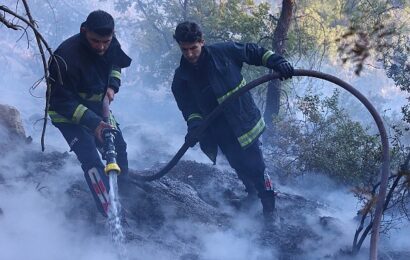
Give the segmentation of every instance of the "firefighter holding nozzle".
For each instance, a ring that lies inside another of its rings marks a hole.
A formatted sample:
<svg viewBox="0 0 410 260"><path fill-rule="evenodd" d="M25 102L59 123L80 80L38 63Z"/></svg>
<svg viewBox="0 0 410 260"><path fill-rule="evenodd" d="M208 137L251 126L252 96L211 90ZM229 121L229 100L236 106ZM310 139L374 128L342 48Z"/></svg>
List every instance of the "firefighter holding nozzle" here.
<svg viewBox="0 0 410 260"><path fill-rule="evenodd" d="M50 66L51 92L49 114L52 122L59 130L80 162L88 185L92 193L98 209L103 215L107 217L109 202L109 184L108 177L104 172L104 166L97 151L103 147L103 130L109 128L115 128L116 132L115 141L115 147L118 164L121 170L118 180L119 189L121 192L121 183L125 181L128 170L127 147L117 123L110 112L107 119L103 117L103 101L112 102L121 85L121 69L130 66L131 60L124 52L114 33L114 18L108 13L101 10L90 12L85 22L81 24L80 33L73 36L63 42L54 52L57 62L53 61ZM58 79L61 72L62 85Z"/></svg>

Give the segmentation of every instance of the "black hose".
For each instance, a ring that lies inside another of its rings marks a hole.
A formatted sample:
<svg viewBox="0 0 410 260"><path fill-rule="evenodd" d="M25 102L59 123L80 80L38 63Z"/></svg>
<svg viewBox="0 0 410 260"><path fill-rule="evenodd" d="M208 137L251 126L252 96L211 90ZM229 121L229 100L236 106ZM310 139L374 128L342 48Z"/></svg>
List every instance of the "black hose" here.
<svg viewBox="0 0 410 260"><path fill-rule="evenodd" d="M293 76L307 76L322 79L333 83L343 88L359 99L364 106L368 109L376 123L380 134L382 146L382 169L380 186L373 223L370 245L370 260L377 260L377 248L379 237L380 224L382 216L384 203L386 197L389 174L389 166L390 162L389 149L389 145L386 131L382 119L374 107L365 96L349 84L334 76L316 71L311 70L295 69ZM247 84L229 97L209 114L205 119L203 125L193 134L201 134L209 125L222 111L226 104L233 100L245 92L259 85L274 79L278 79L280 74L274 73L263 76ZM184 143L172 159L158 172L151 175L144 175L132 174L134 180L141 181L152 181L161 178L173 168L193 143L188 141Z"/></svg>

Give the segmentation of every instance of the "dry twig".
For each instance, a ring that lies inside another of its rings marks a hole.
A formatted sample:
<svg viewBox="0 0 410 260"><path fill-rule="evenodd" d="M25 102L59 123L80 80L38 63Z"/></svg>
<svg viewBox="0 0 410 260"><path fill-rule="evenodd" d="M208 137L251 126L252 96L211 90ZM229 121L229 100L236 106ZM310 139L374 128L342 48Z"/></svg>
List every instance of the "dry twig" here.
<svg viewBox="0 0 410 260"><path fill-rule="evenodd" d="M43 77L46 81L47 88L46 93L46 103L44 111L44 121L41 139L42 152L45 148L44 143L44 139L47 122L47 118L50 96L50 87L49 68L45 54L44 47L47 51L50 57L50 61L54 61L57 67L58 81L62 84L61 74L59 69L57 60L47 42L38 30L38 27L30 12L28 4L26 0L23 0L24 7L27 15L28 19L9 9L7 6L3 5L0 6L0 10L4 12L0 16L0 22L7 26L7 27L15 30L19 30L21 29L25 31L25 34L27 34L26 28L13 22L6 20L6 14L10 14L13 18L23 22L30 28L32 29L35 35L37 43L42 59L44 73L44 77Z"/></svg>

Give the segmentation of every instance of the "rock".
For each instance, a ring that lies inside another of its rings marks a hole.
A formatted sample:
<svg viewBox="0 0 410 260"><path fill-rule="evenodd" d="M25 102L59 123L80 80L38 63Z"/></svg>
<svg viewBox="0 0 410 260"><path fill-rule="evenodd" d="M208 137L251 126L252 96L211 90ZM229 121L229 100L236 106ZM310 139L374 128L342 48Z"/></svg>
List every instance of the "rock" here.
<svg viewBox="0 0 410 260"><path fill-rule="evenodd" d="M343 233L341 229L341 227L340 220L337 219L333 217L325 216L321 216L319 219L319 224L327 231L333 232L341 235Z"/></svg>
<svg viewBox="0 0 410 260"><path fill-rule="evenodd" d="M47 153L35 150L31 151L27 149L23 154L22 159L24 167L27 171L31 173L38 174L39 172L51 174L58 174L58 170L62 168L66 164L66 160L70 158L70 154L67 152L59 152L55 151Z"/></svg>
<svg viewBox="0 0 410 260"><path fill-rule="evenodd" d="M6 134L9 138L13 139L22 140L26 140L26 136L25 132L20 115L20 112L14 107L7 105L0 104L0 125L6 130Z"/></svg>
<svg viewBox="0 0 410 260"><path fill-rule="evenodd" d="M241 181L237 177L236 173L232 171L226 171L222 172L218 168L214 167L210 164L199 163L192 161L180 161L167 175L169 178L183 182L194 188L198 193L198 195L202 200L215 207L219 207L226 203L227 194L229 194L233 197L246 197L245 188Z"/></svg>
<svg viewBox="0 0 410 260"><path fill-rule="evenodd" d="M148 215L152 218L161 218L158 227L165 229L169 232L173 232L177 240L175 245L187 243L195 248L195 237L185 237L174 230L166 224L170 217L174 219L181 219L185 218L196 223L202 223L213 226L222 231L235 229L235 212L231 206L230 210L226 195L228 192L232 196L245 197L244 187L233 171L222 171L210 164L199 163L192 161L180 161L167 175L159 180L149 183L145 183L141 189L146 191L132 196L134 205L140 205L133 208L134 216ZM309 241L317 241L322 238L307 224L305 219L300 217L308 213L313 214L323 205L300 196L278 192L278 216L281 220L279 224L270 228L254 226L243 232L249 232L248 236L254 236L255 232L260 234L254 242L266 250L275 250L282 259L294 259L291 257L299 257L303 259L304 250L303 245ZM258 199L251 212L240 213L252 218L257 222L263 223L262 208ZM181 255L179 259L203 259L196 254L195 250ZM147 223L147 217L139 219L145 222L142 226L147 227L153 223L152 219ZM165 206L167 214L160 213Z"/></svg>

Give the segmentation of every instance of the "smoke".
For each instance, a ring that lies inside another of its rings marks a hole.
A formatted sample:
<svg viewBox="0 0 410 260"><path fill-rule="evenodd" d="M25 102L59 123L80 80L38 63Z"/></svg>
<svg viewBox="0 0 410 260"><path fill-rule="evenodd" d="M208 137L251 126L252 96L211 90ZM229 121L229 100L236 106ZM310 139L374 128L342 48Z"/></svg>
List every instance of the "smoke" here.
<svg viewBox="0 0 410 260"><path fill-rule="evenodd" d="M251 260L262 259L274 259L278 258L274 249L275 244L267 247L261 245L261 234L263 231L263 226L260 221L252 214L240 214L235 217L232 229L228 230L217 230L213 232L205 232L201 239L204 246L203 253L204 259L247 259Z"/></svg>
<svg viewBox="0 0 410 260"><path fill-rule="evenodd" d="M401 107L407 103L406 97L394 83L394 81L386 76L384 70L375 68L368 66L362 73L360 77L356 76L353 71L329 64L322 64L320 71L337 77L349 84L356 89L368 99L376 109L380 115L394 116L401 113ZM313 78L305 78L295 77L292 83L292 95L302 96L308 93L321 95L322 97L331 96L336 88L340 93L339 105L348 112L349 116L354 120L360 122L366 126L369 126L376 130L374 119L362 103L350 93L337 85L327 81ZM292 97L289 101L291 107L295 106ZM303 68L305 64L300 64L296 68Z"/></svg>
<svg viewBox="0 0 410 260"><path fill-rule="evenodd" d="M83 181L82 171L74 155L70 153L71 158L57 174L34 169L27 173L24 157L24 150L6 154L0 158L0 209L0 258L7 260L100 259L118 259L116 250L105 232L98 233L86 223L68 219L64 212L69 208L66 190L77 181ZM136 71L138 60L134 59L132 66L124 71L123 85L111 107L127 142L131 168L147 169L156 163L168 161L183 143L186 125L168 88L153 89L129 80ZM188 245L193 238L197 247L191 249L199 259L251 259L276 259L276 252L258 244L260 224L253 214L240 214L234 218L231 228L217 227L186 220L182 221L169 220L163 233L164 245L153 240L148 235L143 239L127 245L129 259L174 259L182 252L176 252L167 244L177 239L170 231L186 237ZM34 138L34 143L30 149L40 150L39 144L45 100L45 87L43 83L33 90L29 90L41 76L41 65L36 46L27 47L24 38L19 40L20 34L1 26L0 53L2 57L0 83L0 103L15 106L21 113L26 133ZM315 215L302 216L316 232L324 235L319 242L323 250L317 250L317 245L302 245L311 255L305 259L314 259L335 252L339 248L350 245L357 225L354 214L357 210L357 201L348 190L333 191L337 188L330 180L315 177L309 181L306 176L298 186L278 186L280 191L301 195L329 206L319 212L320 216L335 218L331 232L327 232ZM120 16L113 8L113 1L61 1L50 6L49 1L36 0L31 8L42 30L47 29L46 35L54 49L64 39L78 32L80 23L90 11L99 8L112 12L115 17ZM58 131L49 122L46 137L46 151L68 151L68 146ZM386 248L393 247L404 250L410 246L407 236L410 227L406 226L384 239ZM117 33L124 48L128 51L133 39L127 36L127 29L119 25ZM183 158L208 163L208 159L196 148L190 150ZM396 101L388 98L396 92L388 90L385 78L383 78L384 89L382 95L387 101ZM361 86L373 75L369 75L362 80L354 80ZM382 75L378 75L373 83L376 87ZM4 4L12 7L15 1L8 0ZM217 167L226 168L226 163L222 160ZM0 128L0 139L6 136ZM260 212L260 206L254 212Z"/></svg>
<svg viewBox="0 0 410 260"><path fill-rule="evenodd" d="M103 236L89 236L87 232L89 228L85 225L80 223L73 224L68 221L64 215L66 204L66 195L65 191L73 182L82 176L79 166L74 164L70 161L55 175L51 175L47 170L40 171L30 167L24 160L27 150L11 151L1 158L0 165L2 169L1 174L4 180L0 185L0 207L2 211L0 218L0 243L2 247L0 258L9 260L30 259L70 259L74 257L78 259L115 259L115 250Z"/></svg>
<svg viewBox="0 0 410 260"><path fill-rule="evenodd" d="M73 256L77 259L112 259L115 252L103 238L84 237L85 226L70 227L65 220L60 207L53 201L42 196L32 185L28 184L20 183L9 189L0 191L1 198L0 204L4 212L0 222L1 231L0 242L4 247L1 253L3 259L17 260L18 259L72 259ZM84 230L79 233L76 228ZM91 246L85 246L85 241Z"/></svg>

